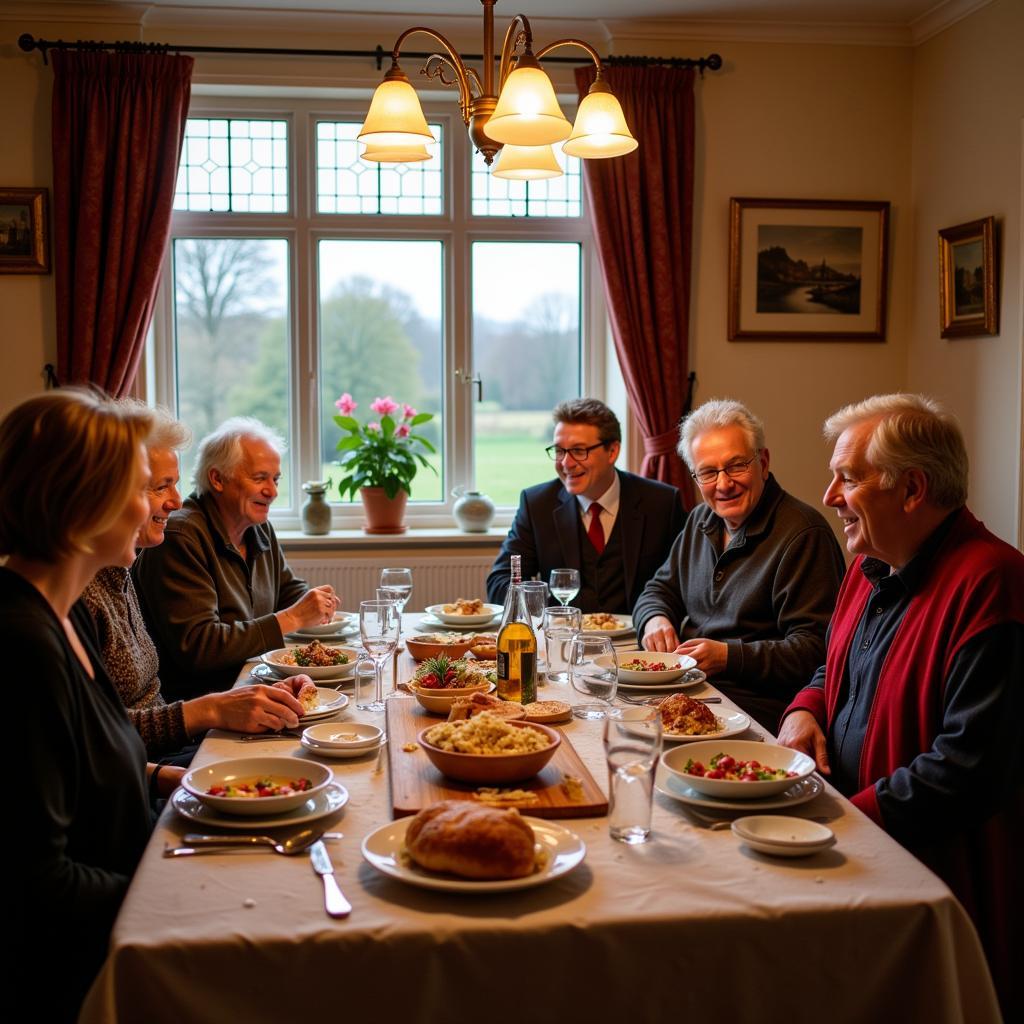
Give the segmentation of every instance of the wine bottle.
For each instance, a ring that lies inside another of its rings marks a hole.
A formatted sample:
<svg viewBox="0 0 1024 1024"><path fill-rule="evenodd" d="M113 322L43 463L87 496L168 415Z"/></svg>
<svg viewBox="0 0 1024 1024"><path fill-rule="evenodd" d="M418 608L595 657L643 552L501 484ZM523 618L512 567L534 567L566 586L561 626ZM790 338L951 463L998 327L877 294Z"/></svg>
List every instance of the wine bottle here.
<svg viewBox="0 0 1024 1024"><path fill-rule="evenodd" d="M534 633L521 584L521 555L511 555L511 579L497 640L497 694L500 699L528 704L536 700L537 639Z"/></svg>

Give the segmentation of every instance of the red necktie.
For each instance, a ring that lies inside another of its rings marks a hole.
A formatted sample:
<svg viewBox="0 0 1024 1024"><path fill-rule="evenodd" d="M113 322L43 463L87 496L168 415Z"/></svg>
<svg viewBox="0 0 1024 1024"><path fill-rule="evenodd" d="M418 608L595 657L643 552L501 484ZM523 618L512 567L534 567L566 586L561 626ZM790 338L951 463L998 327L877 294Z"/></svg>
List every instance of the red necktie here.
<svg viewBox="0 0 1024 1024"><path fill-rule="evenodd" d="M590 505L591 520L588 530L588 537L591 543L599 555L602 554L605 548L605 540L604 531L600 519L600 515L602 508L599 503L595 502Z"/></svg>

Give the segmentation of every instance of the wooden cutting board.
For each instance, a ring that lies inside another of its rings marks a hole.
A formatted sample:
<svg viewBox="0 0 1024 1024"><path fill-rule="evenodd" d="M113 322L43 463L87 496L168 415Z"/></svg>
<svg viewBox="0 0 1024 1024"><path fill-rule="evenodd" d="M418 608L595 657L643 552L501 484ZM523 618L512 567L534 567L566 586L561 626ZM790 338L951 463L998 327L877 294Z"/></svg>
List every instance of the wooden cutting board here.
<svg viewBox="0 0 1024 1024"><path fill-rule="evenodd" d="M404 745L417 742L418 733L427 726L444 722L443 718L425 713L414 697L396 697L386 700L388 742L387 746L393 813L396 818L411 815L441 799L467 799L476 791L477 786L448 778L434 767L421 747L410 753L402 749ZM502 789L524 789L538 794L539 802L520 805L522 813L542 818L567 818L602 816L607 814L608 802L574 748L568 736L562 733L562 740L552 759L538 775L526 781L504 785ZM561 782L566 775L578 778L582 784L582 799L571 800Z"/></svg>

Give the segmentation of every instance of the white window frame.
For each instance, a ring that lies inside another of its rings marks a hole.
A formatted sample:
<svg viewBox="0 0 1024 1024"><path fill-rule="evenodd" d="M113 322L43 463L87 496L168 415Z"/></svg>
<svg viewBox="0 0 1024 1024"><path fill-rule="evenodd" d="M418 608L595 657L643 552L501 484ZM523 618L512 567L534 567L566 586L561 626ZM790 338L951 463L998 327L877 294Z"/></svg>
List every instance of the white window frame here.
<svg viewBox="0 0 1024 1024"><path fill-rule="evenodd" d="M456 370L472 370L471 246L474 241L567 241L581 244L581 394L601 396L606 392L607 318L597 257L588 219L471 217L470 142L453 99L424 101L427 120L443 123L445 141L445 212L441 215L318 214L315 210L315 124L318 119L362 120L370 92L364 99L329 101L323 99L193 96L189 116L209 118L268 118L288 120L288 169L290 196L289 213L195 213L175 210L146 363L147 397L174 410L176 403L172 258L176 238L227 237L284 238L290 246L288 314L292 353L290 390L291 432L287 459L291 485L290 507L273 506L273 521L279 529L298 529L302 481L318 478L319 394L316 373L319 334L316 247L320 239L429 239L443 242L445 307L443 318L444 501L409 503L406 517L411 526L444 527L452 525L453 488L459 484L470 488L474 471L472 389L456 378ZM333 529L353 529L362 526L361 505L334 504ZM495 525L508 525L515 509L500 507ZM454 187L456 168L462 168L466 184L457 196ZM567 111L572 101L560 96Z"/></svg>

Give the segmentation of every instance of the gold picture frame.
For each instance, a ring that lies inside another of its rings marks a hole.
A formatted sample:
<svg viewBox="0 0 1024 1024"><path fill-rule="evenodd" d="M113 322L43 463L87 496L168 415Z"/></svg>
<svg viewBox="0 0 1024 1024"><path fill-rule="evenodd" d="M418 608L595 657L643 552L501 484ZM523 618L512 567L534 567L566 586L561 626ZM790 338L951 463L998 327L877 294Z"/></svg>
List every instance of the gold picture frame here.
<svg viewBox="0 0 1024 1024"><path fill-rule="evenodd" d="M0 274L44 274L50 271L48 208L48 190L44 188L0 188Z"/></svg>
<svg viewBox="0 0 1024 1024"><path fill-rule="evenodd" d="M888 280L888 240L890 203L883 201L811 200L746 198L730 198L730 229L728 339L736 341L786 340L793 341L885 341Z"/></svg>
<svg viewBox="0 0 1024 1024"><path fill-rule="evenodd" d="M996 277L995 240L996 227L994 215L939 231L939 285L941 334L942 338L998 335L998 290Z"/></svg>

